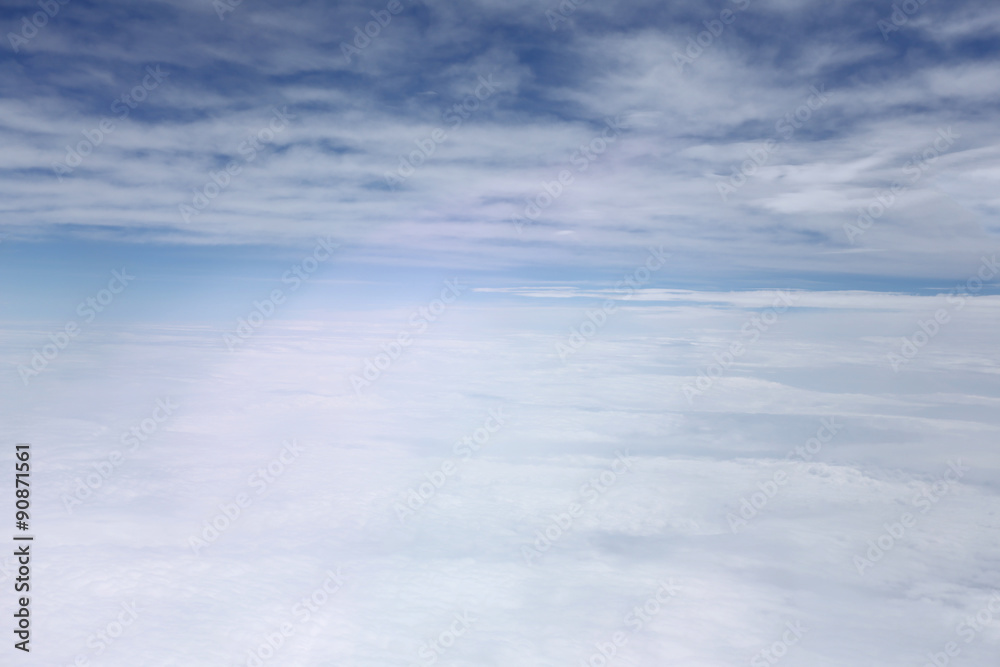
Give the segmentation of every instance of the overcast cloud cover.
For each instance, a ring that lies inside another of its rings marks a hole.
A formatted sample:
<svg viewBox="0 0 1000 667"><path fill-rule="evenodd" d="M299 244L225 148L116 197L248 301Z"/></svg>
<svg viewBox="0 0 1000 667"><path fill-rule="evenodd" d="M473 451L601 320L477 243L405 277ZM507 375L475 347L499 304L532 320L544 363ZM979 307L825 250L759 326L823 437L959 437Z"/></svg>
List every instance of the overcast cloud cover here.
<svg viewBox="0 0 1000 667"><path fill-rule="evenodd" d="M0 340L4 515L14 534L14 443L32 443L31 653L13 648L16 562L6 545L0 557L1 664L69 667L661 666L992 666L1000 653L1000 366L999 351L1000 6L985 0L643 2L395 1L353 2L7 0L0 9Z"/></svg>

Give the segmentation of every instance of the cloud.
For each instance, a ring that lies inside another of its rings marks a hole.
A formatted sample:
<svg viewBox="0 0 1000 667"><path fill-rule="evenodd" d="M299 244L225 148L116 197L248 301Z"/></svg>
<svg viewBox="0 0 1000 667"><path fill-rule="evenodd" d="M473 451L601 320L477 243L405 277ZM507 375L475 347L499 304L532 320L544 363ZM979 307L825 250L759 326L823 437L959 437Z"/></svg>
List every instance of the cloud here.
<svg viewBox="0 0 1000 667"><path fill-rule="evenodd" d="M321 232L372 245L372 259L415 262L429 249L503 266L522 265L540 252L562 266L581 256L606 267L635 242L666 240L699 262L717 255L720 236L730 240L721 260L743 275L765 264L799 270L796 258L807 252L815 272L879 273L885 263L866 253L829 255L850 245L842 229L940 128L951 127L963 137L863 244L899 250L893 273L926 278L958 270L956 262L932 258L945 243L954 259L993 236L987 221L996 206L980 157L995 149L997 136L987 112L995 103L993 56L967 47L971 17L991 22L994 11L971 1L949 13L930 6L890 40L883 40L874 24L884 10L758 2L741 12L692 65L680 71L672 58L720 12L694 4L581 6L569 25L552 32L540 6L486 4L461 12L436 3L406 4L350 64L340 52L379 7L305 3L292 14L269 5L242 3L220 21L209 4L156 3L138 14L115 2L98 9L69 3L19 54L7 53L0 86L19 93L4 104L5 225L19 238L37 239L63 233L176 243L298 243ZM508 221L598 133L604 119L621 114L629 121L624 140L601 155L521 239ZM240 143L259 130L273 109L288 107L298 120L190 223L177 210L221 167L239 156ZM824 86L831 96L727 203L719 199L717 185L809 98L811 86ZM109 116L114 100L138 84L151 63L171 74L60 183L52 167ZM400 189L388 189L384 178L437 126L450 133ZM478 77L495 73L499 91L454 129L443 118L477 86ZM99 36L87 55L55 68L91 34ZM103 22L129 16L114 33ZM552 227L575 235L552 235Z"/></svg>
<svg viewBox="0 0 1000 667"><path fill-rule="evenodd" d="M178 327L96 327L24 390L9 373L3 383L17 418L4 425L8 441L30 438L51 493L37 495L37 522L46 535L48 590L36 594L45 633L66 639L37 645L47 660L69 663L79 654L109 665L168 659L243 664L285 623L293 624L272 662L420 663L419 651L465 612L473 619L446 659L484 664L528 657L552 663L584 660L618 632L629 632L620 664L645 665L656 655L703 665L746 661L781 638L787 622L806 629L787 660L839 663L860 650L888 665L907 665L952 640L973 660L997 647L990 628L967 644L955 633L963 618L985 607L995 586L990 563L997 395L990 380L994 297L978 297L900 373L893 373L884 356L935 301L905 295L805 293L749 350L692 408L679 389L735 337L764 294L685 293L668 306L641 300L615 313L596 337L566 363L553 350L564 329L580 318L586 302L560 300L541 315L529 293L506 305L460 300L358 398L347 377L405 322L410 309L348 313L303 322L274 317L238 352L227 351L219 330ZM180 407L70 515L60 499L122 444L118 436L148 417L164 395ZM499 409L507 422L403 523L394 507L457 455L453 447ZM855 564L906 511L917 521L860 572ZM133 600L138 618L98 656L94 638ZM305 620L300 605L339 567L346 582ZM669 579L678 594L638 626L634 613ZM10 363L36 334L8 329L3 356ZM969 469L947 487L935 486L956 459ZM810 444L830 418L838 428L818 449ZM633 458L630 470L612 468L617 451ZM188 544L194 534L211 538L196 555ZM559 518L573 502L583 509L570 520ZM529 565L521 547L537 550ZM287 458L290 439L302 450Z"/></svg>
<svg viewBox="0 0 1000 667"><path fill-rule="evenodd" d="M448 3L432 0L272 3L262 0L67 1L31 32L38 2L19 0L0 9L7 49L0 52L0 307L0 389L9 404L4 440L32 443L32 518L38 531L33 649L44 664L340 665L773 664L923 664L945 650L971 666L996 655L995 604L997 378L997 47L998 8L977 0L937 3L775 0ZM80 301L105 289L111 268L135 274L135 284L68 340ZM434 300L457 277L462 296L437 312ZM0 584L13 565L0 557Z"/></svg>

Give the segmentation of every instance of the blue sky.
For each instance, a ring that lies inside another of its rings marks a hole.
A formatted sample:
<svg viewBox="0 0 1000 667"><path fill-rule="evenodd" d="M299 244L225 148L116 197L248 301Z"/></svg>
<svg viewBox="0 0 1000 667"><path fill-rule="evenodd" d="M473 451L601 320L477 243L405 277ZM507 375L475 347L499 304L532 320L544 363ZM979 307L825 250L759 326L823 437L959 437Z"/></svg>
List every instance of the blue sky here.
<svg viewBox="0 0 1000 667"><path fill-rule="evenodd" d="M277 5L247 1L218 16L209 2L91 4L75 0L66 4L30 39L0 53L0 89L3 99L3 251L30 263L76 243L55 272L87 272L87 256L106 243L118 260L184 267L203 258L239 269L260 248L294 257L318 235L334 235L360 269L409 282L424 269L480 271L504 282L601 280L628 266L637 250L651 244L671 247L677 272L656 277L663 285L734 289L790 286L911 291L962 278L995 243L997 205L989 167L996 150L998 12L984 2L925 3L891 33L891 2L583 3L551 28L546 4L481 2L464 8L408 2L349 63L340 48L382 8L359 3ZM853 238L845 229L895 180L906 187L870 228ZM565 169L574 181L520 231L511 221ZM180 210L231 161L242 169L207 206L185 218ZM412 175L389 190L385 178L419 143L434 150ZM581 162L579 148L599 138L606 119L621 118L621 136ZM87 134L100 142L71 172L55 173L69 148L88 143ZM295 117L251 150L242 142L266 128L278 108ZM906 171L909 162L935 143L941 129L954 135L923 169ZM6 3L0 19L14 35L33 3ZM754 172L723 200L719 187L745 164ZM770 139L778 142L758 167L744 161ZM481 75L496 85L473 99ZM141 101L115 102L139 85ZM462 100L476 110L446 116ZM102 118L115 124L110 132L100 131ZM700 34L707 47L691 51Z"/></svg>

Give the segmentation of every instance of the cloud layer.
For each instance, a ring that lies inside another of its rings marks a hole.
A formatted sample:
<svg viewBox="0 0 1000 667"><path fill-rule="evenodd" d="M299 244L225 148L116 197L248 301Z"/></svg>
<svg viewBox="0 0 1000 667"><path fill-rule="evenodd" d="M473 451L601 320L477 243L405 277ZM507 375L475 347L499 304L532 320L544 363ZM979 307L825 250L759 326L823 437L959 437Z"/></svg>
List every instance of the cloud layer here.
<svg viewBox="0 0 1000 667"><path fill-rule="evenodd" d="M210 2L156 2L136 11L129 3L68 3L30 40L1 57L4 222L16 239L68 234L91 238L182 243L298 243L322 233L369 246L374 261L419 264L429 255L452 266L514 267L535 264L614 266L636 245L668 243L692 269L737 279L764 270L819 276L860 274L936 278L955 275L995 238L996 196L990 183L996 154L997 10L987 2L929 3L892 24L893 3L814 3L760 0L736 3L623 3L571 6L479 2L460 9L436 2L407 2L380 27L382 5L303 2L293 8L246 1L219 16ZM11 32L37 7L28 2L6 6L3 15ZM55 174L53 164L76 162L67 150L97 142L71 173ZM371 21L378 34L358 53L343 51ZM844 229L858 222L859 210L878 214L860 236ZM266 131L276 108L293 118L280 132ZM606 120L619 118L623 128L614 141L601 140ZM143 89L150 65L164 73L154 89ZM510 220L530 209L534 219L520 231ZM565 170L573 181L549 196ZM888 204L883 194L897 181L901 188ZM550 26L550 12L567 19ZM229 163L241 172L226 179ZM102 118L115 127L101 132Z"/></svg>
<svg viewBox="0 0 1000 667"><path fill-rule="evenodd" d="M993 297L974 297L896 372L888 359L947 299L856 293L853 307L814 307L827 296L806 293L772 322L767 299L698 292L687 296L701 304L627 301L569 359L560 359L556 346L580 330L603 297L574 299L540 310L529 296L498 305L459 299L384 365L399 331L414 331L410 309L342 313L308 321L269 321L231 353L218 329L98 326L63 352L26 388L11 375L3 387L17 416L3 427L7 441L33 434L38 478L51 491L37 500L44 588L38 594L38 650L50 664L70 664L77 655L102 665L253 665L251 650L268 655L263 664L426 665L435 653L443 664L581 664L623 633L615 664L746 665L765 650L788 651L781 664L838 665L874 660L883 665L913 665L956 641L964 664L980 664L1000 645L995 622L973 632L964 619L988 608L995 588L997 396ZM17 364L39 333L7 329L4 361ZM125 613L121 604L135 605L137 619L103 649L99 634ZM711 371L734 339L748 347L733 364ZM754 317L770 323L754 341L740 332ZM381 369L372 382L354 391L369 358ZM125 457L102 478L113 450ZM690 382L703 389L691 401L682 389ZM162 401L179 406L166 416Z"/></svg>

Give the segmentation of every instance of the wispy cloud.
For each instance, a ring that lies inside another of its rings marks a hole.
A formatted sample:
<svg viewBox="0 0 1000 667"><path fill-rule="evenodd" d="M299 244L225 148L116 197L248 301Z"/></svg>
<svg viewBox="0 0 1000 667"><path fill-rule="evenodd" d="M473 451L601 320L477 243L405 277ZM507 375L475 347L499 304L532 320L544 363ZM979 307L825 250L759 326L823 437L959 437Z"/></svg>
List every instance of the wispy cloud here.
<svg viewBox="0 0 1000 667"><path fill-rule="evenodd" d="M384 6L306 3L295 10L246 1L220 21L209 3L161 2L135 14L126 3L67 4L27 46L2 56L10 66L1 71L2 108L4 225L18 239L61 233L177 243L296 243L322 232L370 242L379 261L414 262L427 250L501 267L535 261L537 251L564 266L580 256L606 267L636 243L667 242L697 262L713 256L737 272L771 266L798 271L803 253L816 273L881 273L885 259L871 253L832 253L849 245L842 231L940 127L952 127L962 137L859 244L896 251L895 273L923 277L955 272L961 257L988 239L997 204L986 161L997 150L998 136L990 112L998 104L996 54L974 46L990 36L998 11L981 3L923 7L896 39L884 41L875 23L892 3L825 5L761 1L749 4L692 66L679 73L670 57L719 12L690 3L582 5L553 33L541 6L478 3L461 12L437 3L406 4L348 64L338 47ZM188 202L275 106L300 117L188 227L176 216L177 202ZM519 237L507 221L598 132L605 118L629 119L621 144L595 162ZM171 74L62 184L51 169L97 123L153 63ZM728 204L719 201L715 186L752 147L773 138L775 121L794 111L821 84L831 99L772 155ZM385 178L413 142L447 124L448 111L466 98L480 76L494 75L498 90L396 191L386 191ZM10 26L34 5L6 9ZM121 29L111 33L103 21L121 16Z"/></svg>

